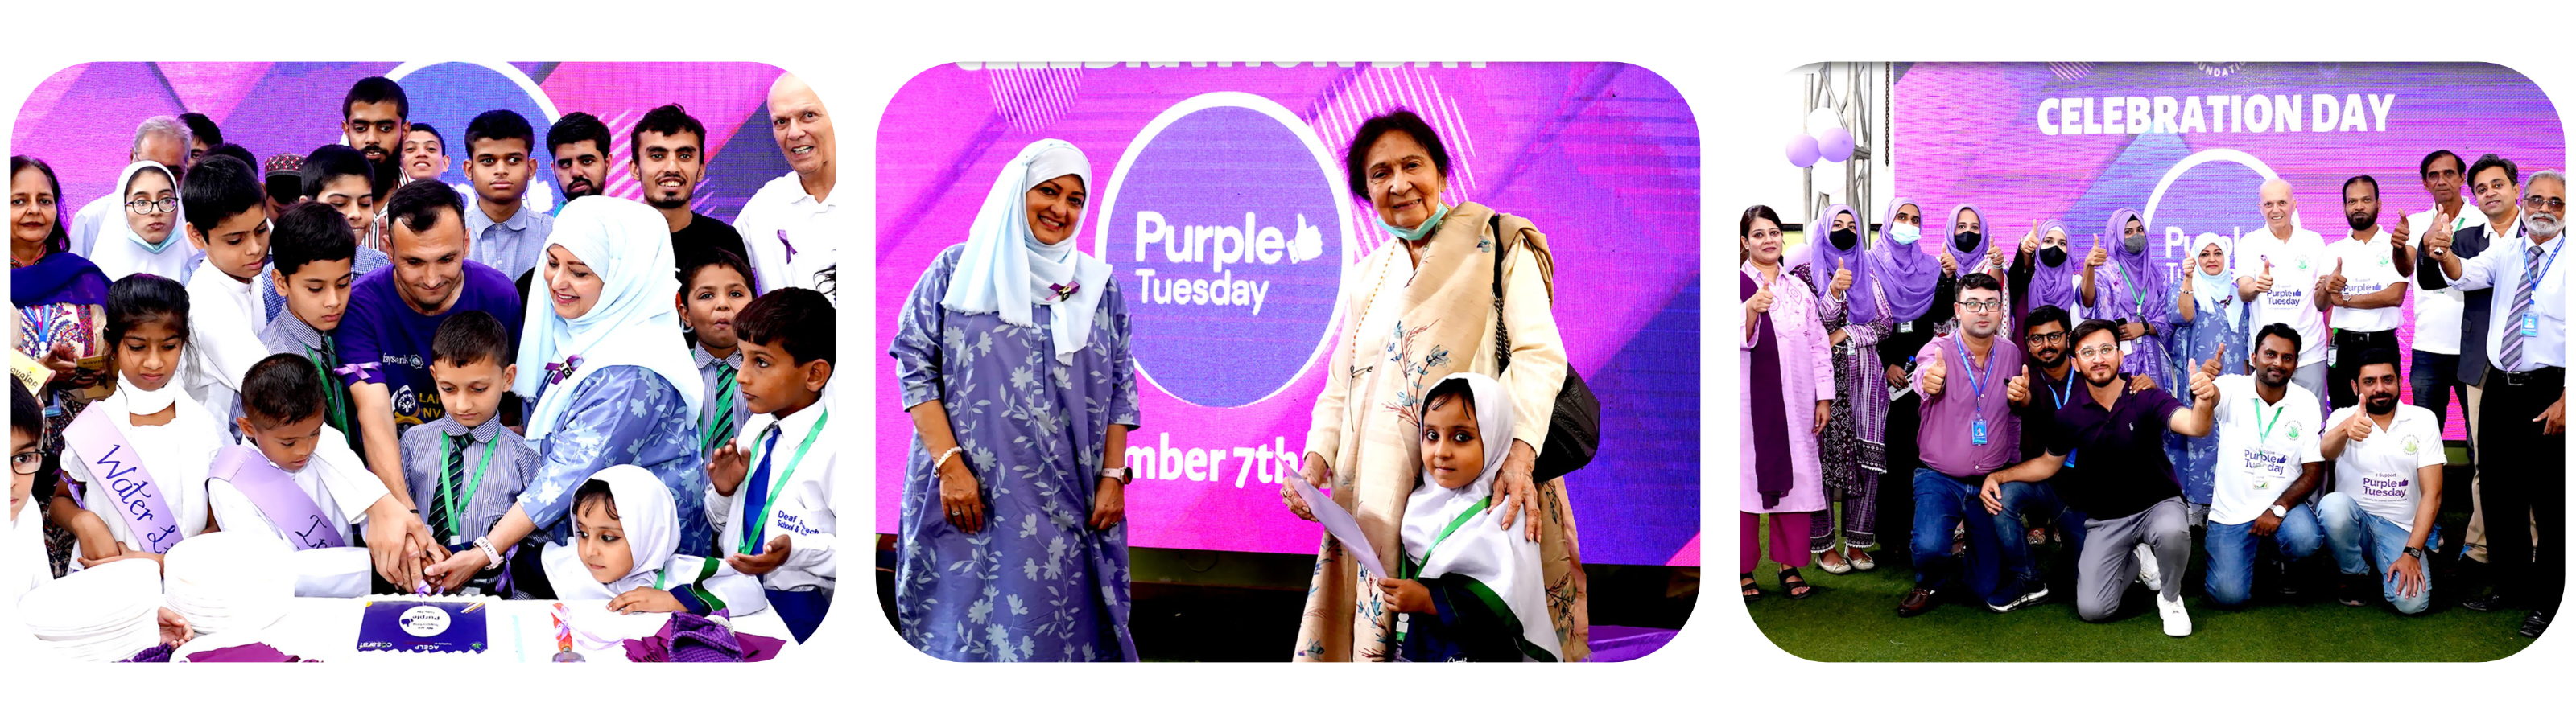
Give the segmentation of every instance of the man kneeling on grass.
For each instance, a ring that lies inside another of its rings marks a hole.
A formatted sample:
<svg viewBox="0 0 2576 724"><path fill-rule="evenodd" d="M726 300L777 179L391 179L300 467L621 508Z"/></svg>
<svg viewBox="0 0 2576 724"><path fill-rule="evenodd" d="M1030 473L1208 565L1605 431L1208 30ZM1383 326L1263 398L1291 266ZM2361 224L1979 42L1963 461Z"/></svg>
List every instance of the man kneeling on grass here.
<svg viewBox="0 0 2576 724"><path fill-rule="evenodd" d="M2429 606L2431 584L2425 549L2440 529L2434 522L2440 507L2443 465L2447 463L2438 418L2426 408L2398 403L2398 390L2403 388L2394 354L2383 350L2363 350L2350 385L2362 406L2340 409L2326 425L2320 446L2323 456L2335 462L2340 489L2325 496L2318 506L2325 542L2344 577L2338 599L2347 606L2366 606L2369 588L2378 588L2382 598L2407 615L2421 613Z"/></svg>
<svg viewBox="0 0 2576 724"><path fill-rule="evenodd" d="M1986 476L1979 495L1988 512L2001 512L2003 484L2052 479L2065 503L2086 516L2077 565L2077 609L2083 620L2099 622L2115 613L2128 584L2139 575L2139 561L2131 552L2143 541L2154 555L2158 609L2168 636L2188 636L2192 627L2179 594L2191 539L2178 479L2162 445L2164 430L2191 437L2207 436L2212 427L2216 401L2214 361L2195 370L2188 387L2196 403L2187 407L2163 389L2135 390L2118 375L2123 360L2116 326L2105 319L2080 323L2074 332L2075 358L2086 382L2080 402L2059 408L2053 424L2035 432L2047 436L2046 449L2040 456Z"/></svg>

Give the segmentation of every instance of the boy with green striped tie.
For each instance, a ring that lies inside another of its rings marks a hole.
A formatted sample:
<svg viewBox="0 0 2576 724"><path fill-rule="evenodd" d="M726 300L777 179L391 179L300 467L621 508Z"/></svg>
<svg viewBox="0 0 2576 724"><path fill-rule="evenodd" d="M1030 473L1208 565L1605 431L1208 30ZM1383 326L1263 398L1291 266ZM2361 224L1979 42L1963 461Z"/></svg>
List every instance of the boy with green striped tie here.
<svg viewBox="0 0 2576 724"><path fill-rule="evenodd" d="M480 548L491 563L453 592L474 595L509 595L508 587L502 584L503 565L523 566L520 575L542 576L538 545L517 545L512 552L495 549L485 536L514 503L539 466L540 457L523 437L503 426L497 414L516 375L509 331L490 313L471 309L442 321L432 342L431 373L447 415L412 427L400 437L404 479L412 499L439 542L455 553Z"/></svg>

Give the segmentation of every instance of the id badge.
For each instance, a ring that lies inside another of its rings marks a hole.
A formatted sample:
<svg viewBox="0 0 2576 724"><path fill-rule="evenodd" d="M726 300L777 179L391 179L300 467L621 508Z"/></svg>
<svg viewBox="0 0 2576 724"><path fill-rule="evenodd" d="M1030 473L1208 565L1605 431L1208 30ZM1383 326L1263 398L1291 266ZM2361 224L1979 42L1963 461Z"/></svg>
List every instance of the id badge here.
<svg viewBox="0 0 2576 724"><path fill-rule="evenodd" d="M2539 333L2539 322L2536 312L2530 312L2522 316L2519 335L2523 337L2537 337Z"/></svg>
<svg viewBox="0 0 2576 724"><path fill-rule="evenodd" d="M1987 422L1983 420L1973 420L1971 430L1971 438L1972 444L1981 446L1988 444Z"/></svg>
<svg viewBox="0 0 2576 724"><path fill-rule="evenodd" d="M1914 322L1909 320L1899 323L1897 332L1901 333L1913 333Z"/></svg>
<svg viewBox="0 0 2576 724"><path fill-rule="evenodd" d="M2329 367L2337 366L2339 357L2340 347L2328 346L2327 363Z"/></svg>
<svg viewBox="0 0 2576 724"><path fill-rule="evenodd" d="M2133 354L2133 340L2125 340L2118 343L2118 346L2122 354L2125 356Z"/></svg>

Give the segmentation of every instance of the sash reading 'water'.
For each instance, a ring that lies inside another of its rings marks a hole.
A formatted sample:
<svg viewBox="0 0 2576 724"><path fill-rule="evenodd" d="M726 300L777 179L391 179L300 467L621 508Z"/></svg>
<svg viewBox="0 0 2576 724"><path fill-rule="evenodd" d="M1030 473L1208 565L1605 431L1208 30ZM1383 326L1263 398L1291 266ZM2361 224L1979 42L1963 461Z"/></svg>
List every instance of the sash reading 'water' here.
<svg viewBox="0 0 2576 724"><path fill-rule="evenodd" d="M210 477L228 481L255 505L298 551L325 548L347 547L345 540L312 498L295 485L290 475L270 464L254 446L235 445L222 450L210 471Z"/></svg>
<svg viewBox="0 0 2576 724"><path fill-rule="evenodd" d="M77 417L65 430L66 444L81 453L100 485L105 486L116 512L125 522L141 548L154 554L165 554L183 538L162 489L142 465L137 452L107 415L118 414L99 406Z"/></svg>

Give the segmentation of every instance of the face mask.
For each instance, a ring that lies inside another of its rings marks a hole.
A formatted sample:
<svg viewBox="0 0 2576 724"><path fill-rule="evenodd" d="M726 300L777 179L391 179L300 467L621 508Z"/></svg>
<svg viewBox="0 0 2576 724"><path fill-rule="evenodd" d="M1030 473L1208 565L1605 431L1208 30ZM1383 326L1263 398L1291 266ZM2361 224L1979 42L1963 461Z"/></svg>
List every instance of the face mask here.
<svg viewBox="0 0 2576 724"><path fill-rule="evenodd" d="M125 228L128 241L140 246L152 254L160 254L181 236L183 232L175 228L161 242L155 243L147 241L128 224Z"/></svg>
<svg viewBox="0 0 2576 724"><path fill-rule="evenodd" d="M1890 239L1897 244L1910 245L1920 240L1920 228L1914 225L1906 224L1896 224L1888 228Z"/></svg>
<svg viewBox="0 0 2576 724"><path fill-rule="evenodd" d="M1965 232L1954 235L1954 243L1959 251L1965 252L1975 249L1981 240L1981 235L1976 232Z"/></svg>
<svg viewBox="0 0 2576 724"><path fill-rule="evenodd" d="M1382 218L1375 220L1376 225L1390 234L1405 241L1419 241L1440 224L1448 210L1444 205L1436 208L1434 213L1417 226L1411 229L1400 228L1387 223Z"/></svg>
<svg viewBox="0 0 2576 724"><path fill-rule="evenodd" d="M2142 252L2146 245L2146 237L2143 233L2127 235L2122 239L2123 247L2127 253L2134 254Z"/></svg>
<svg viewBox="0 0 2576 724"><path fill-rule="evenodd" d="M2068 253L2063 247L2046 247L2038 251L2039 258L2042 263L2052 268L2061 266L2068 260Z"/></svg>
<svg viewBox="0 0 2576 724"><path fill-rule="evenodd" d="M1857 232L1850 229L1833 230L1829 234L1829 240L1836 248L1848 251L1854 247L1858 240Z"/></svg>

